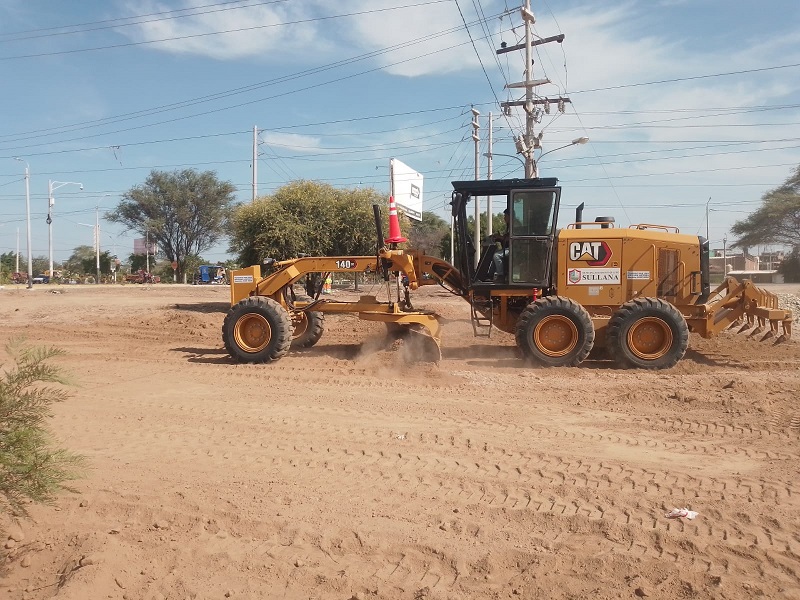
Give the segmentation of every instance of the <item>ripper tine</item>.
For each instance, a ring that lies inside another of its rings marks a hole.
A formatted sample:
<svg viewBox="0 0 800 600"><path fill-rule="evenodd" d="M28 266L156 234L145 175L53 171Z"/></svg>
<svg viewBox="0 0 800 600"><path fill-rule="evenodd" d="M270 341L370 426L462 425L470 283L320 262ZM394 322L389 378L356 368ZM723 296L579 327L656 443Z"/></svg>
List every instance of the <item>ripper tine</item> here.
<svg viewBox="0 0 800 600"><path fill-rule="evenodd" d="M764 334L759 341L763 341L762 342L766 341L775 336L775 330L771 329Z"/></svg>
<svg viewBox="0 0 800 600"><path fill-rule="evenodd" d="M746 331L752 327L751 323L747 321L743 323L739 329L737 329L737 333L742 333Z"/></svg>

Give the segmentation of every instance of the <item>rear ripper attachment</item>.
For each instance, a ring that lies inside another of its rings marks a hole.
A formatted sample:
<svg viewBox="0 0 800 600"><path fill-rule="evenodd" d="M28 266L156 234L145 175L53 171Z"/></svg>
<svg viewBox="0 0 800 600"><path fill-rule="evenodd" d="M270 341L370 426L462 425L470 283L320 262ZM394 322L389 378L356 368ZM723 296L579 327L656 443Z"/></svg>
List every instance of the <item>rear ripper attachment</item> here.
<svg viewBox="0 0 800 600"><path fill-rule="evenodd" d="M777 296L756 286L749 280L739 282L735 277L727 277L711 294L709 302L699 307L701 314L696 318L686 317L691 329L705 336L730 328L763 341L774 339L776 344L788 340L791 336L792 313L779 307Z"/></svg>

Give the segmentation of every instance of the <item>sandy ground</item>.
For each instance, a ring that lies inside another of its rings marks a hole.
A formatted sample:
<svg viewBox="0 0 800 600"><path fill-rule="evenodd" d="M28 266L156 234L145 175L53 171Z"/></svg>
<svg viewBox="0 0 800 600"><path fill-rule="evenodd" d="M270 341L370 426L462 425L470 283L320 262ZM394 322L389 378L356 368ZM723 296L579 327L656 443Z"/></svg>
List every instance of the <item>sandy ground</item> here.
<svg viewBox="0 0 800 600"><path fill-rule="evenodd" d="M86 456L90 467L74 493L61 495L55 506L31 506L32 519L4 526L20 529L5 556L0 599L233 599L312 598L322 599L625 598L800 598L800 343L775 346L730 332L710 341L692 336L686 359L667 372L621 371L600 360L569 369L530 368L518 360L511 335L473 338L467 304L434 288L416 294L416 305L437 310L450 320L444 328L443 361L437 366L404 364L402 348L385 343L382 326L347 315L327 318L327 331L317 346L270 365L234 365L221 346L220 329L228 303L227 287L131 286L71 286L0 290L1 342L23 334L33 343L59 346L69 353L57 361L74 379L70 400L55 407L52 429L62 445ZM664 518L674 506L698 511L696 520Z"/></svg>

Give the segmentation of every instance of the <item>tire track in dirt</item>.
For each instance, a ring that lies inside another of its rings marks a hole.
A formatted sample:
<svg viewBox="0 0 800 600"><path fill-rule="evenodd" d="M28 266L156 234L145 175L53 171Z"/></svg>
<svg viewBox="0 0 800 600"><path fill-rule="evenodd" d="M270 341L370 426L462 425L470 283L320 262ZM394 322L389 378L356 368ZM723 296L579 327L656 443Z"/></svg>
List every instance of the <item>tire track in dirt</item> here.
<svg viewBox="0 0 800 600"><path fill-rule="evenodd" d="M762 527L739 524L736 520L723 517L735 503L744 504L751 501L777 505L797 506L797 495L791 484L746 478L698 478L682 472L631 468L613 461L568 460L558 456L515 452L506 447L484 447L464 435L414 435L414 448L375 451L374 445L392 443L385 431L279 417L251 420L252 429L264 440L292 439L292 442L264 442L253 436L235 436L229 427L200 429L195 439L184 439L185 446L173 459L195 463L199 469L204 461L240 465L246 472L291 466L305 479L339 484L340 493L356 492L372 480L397 490L399 495L412 500L422 496L456 502L465 508L477 504L500 510L520 510L607 523L623 528L608 539L621 538L625 543L603 542L603 551L655 558L684 555L678 543L668 543L659 537L673 525L662 525L655 509L666 498L697 498L697 502L722 505L716 517L720 522L714 526L696 528L693 535L703 540L703 550L706 555L714 551L714 544L723 544L718 559L722 565L728 545L746 553L751 546L766 550L753 554L753 560L769 559L776 565L783 565L780 552L798 553L797 542L780 531L766 535ZM120 456L141 452L142 444L155 450L167 432L155 430L127 444L121 439ZM620 497L635 508L619 509ZM703 563L692 566L707 572L711 566ZM587 494L597 495L591 502Z"/></svg>

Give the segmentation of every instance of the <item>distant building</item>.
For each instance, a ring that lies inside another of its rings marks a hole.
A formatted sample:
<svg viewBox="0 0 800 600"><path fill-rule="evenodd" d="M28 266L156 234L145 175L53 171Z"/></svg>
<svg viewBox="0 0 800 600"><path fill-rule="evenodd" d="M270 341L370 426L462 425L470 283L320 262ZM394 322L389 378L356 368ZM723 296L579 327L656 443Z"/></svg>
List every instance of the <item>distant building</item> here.
<svg viewBox="0 0 800 600"><path fill-rule="evenodd" d="M756 270L728 271L728 275L739 280L750 279L754 284L763 283L768 283L777 284L784 283L784 276L776 270Z"/></svg>
<svg viewBox="0 0 800 600"><path fill-rule="evenodd" d="M713 250L709 260L709 269L711 274L722 274L725 272L729 273L732 271L756 271L760 270L760 262L759 258L744 253L736 254L728 254L723 258L723 250ZM723 271L723 259L727 268Z"/></svg>
<svg viewBox="0 0 800 600"><path fill-rule="evenodd" d="M766 270L774 270L778 268L785 258L785 251L775 251L771 252L764 252L759 255L760 263L760 268Z"/></svg>
<svg viewBox="0 0 800 600"><path fill-rule="evenodd" d="M723 259L724 249L714 249L710 251L709 265L710 275L721 275L725 273L741 279L751 279L755 283L783 283L783 276L778 273L778 268L785 258L785 252L781 250L764 252L757 256L753 256L745 250L740 253L728 253ZM727 269L723 270L723 260Z"/></svg>

